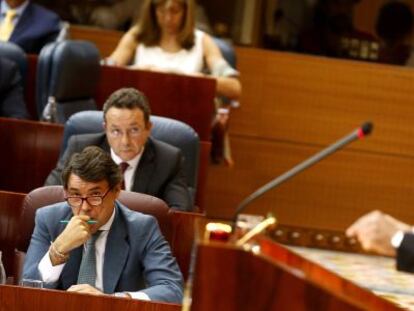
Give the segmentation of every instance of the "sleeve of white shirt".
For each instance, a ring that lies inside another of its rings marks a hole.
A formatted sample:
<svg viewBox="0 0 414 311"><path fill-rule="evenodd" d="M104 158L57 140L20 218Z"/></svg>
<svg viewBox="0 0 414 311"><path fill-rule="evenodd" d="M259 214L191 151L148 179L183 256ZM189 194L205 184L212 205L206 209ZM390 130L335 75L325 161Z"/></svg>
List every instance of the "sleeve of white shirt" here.
<svg viewBox="0 0 414 311"><path fill-rule="evenodd" d="M143 300L147 301L151 301L151 300L148 295L142 292L138 292L140 291L136 292L126 292L134 299Z"/></svg>
<svg viewBox="0 0 414 311"><path fill-rule="evenodd" d="M57 282L60 276L65 265L65 263L58 265L53 266L50 259L49 252L50 251L48 251L39 263L38 268L39 271L43 282L50 283Z"/></svg>

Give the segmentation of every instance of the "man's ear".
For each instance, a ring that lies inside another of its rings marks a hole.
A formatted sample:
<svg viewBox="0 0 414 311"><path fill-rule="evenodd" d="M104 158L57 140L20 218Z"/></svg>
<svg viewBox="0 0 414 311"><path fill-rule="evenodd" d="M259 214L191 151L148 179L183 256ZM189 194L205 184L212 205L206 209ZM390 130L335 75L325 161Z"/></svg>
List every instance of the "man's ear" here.
<svg viewBox="0 0 414 311"><path fill-rule="evenodd" d="M103 120L102 125L105 131L106 129L107 131L107 125L105 121L104 122Z"/></svg>
<svg viewBox="0 0 414 311"><path fill-rule="evenodd" d="M148 121L146 127L146 129L150 131L152 129L153 125L151 121Z"/></svg>
<svg viewBox="0 0 414 311"><path fill-rule="evenodd" d="M117 199L119 197L121 190L121 183L119 183L119 184L113 187L112 191L113 191L115 195L115 199Z"/></svg>

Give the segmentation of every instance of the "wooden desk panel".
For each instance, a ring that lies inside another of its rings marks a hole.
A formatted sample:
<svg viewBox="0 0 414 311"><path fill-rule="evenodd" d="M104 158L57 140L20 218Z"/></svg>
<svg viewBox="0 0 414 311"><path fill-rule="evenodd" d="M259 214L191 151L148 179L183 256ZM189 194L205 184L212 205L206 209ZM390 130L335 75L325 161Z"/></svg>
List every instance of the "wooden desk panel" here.
<svg viewBox="0 0 414 311"><path fill-rule="evenodd" d="M5 191L0 191L0 250L2 253L2 260L8 277L16 278L19 269L15 251L17 244L17 239L20 228L20 219L22 212L22 205L25 195L21 193L16 193Z"/></svg>
<svg viewBox="0 0 414 311"><path fill-rule="evenodd" d="M335 154L278 187L270 191L245 209L245 213L258 214L265 214L270 211L274 212L280 223L308 227L343 230L362 214L375 209L380 209L410 223L414 223L413 203L414 199L414 158L392 155L359 151L360 147L368 141L361 141ZM261 186L321 149L313 145L259 140L243 137L233 137L233 150L236 162L236 168L210 167L208 187L208 196L206 197L207 215L214 218L231 218L237 205L248 195Z"/></svg>
<svg viewBox="0 0 414 311"><path fill-rule="evenodd" d="M69 311L67 310L81 311L100 310L104 311L115 310L130 311L134 310L147 311L180 311L182 306L175 304L141 301L130 299L118 298L107 296L95 296L91 295L70 293L63 291L56 291L41 289L26 288L11 286L3 286L0 286L0 311L8 311L13 310L17 311L34 310L51 311L62 310Z"/></svg>
<svg viewBox="0 0 414 311"><path fill-rule="evenodd" d="M1 148L0 175L0 189L27 193L33 189L42 186L46 178L50 172L56 165L59 154L61 142L63 135L63 126L39 122L18 120L4 118L0 118L0 144Z"/></svg>
<svg viewBox="0 0 414 311"><path fill-rule="evenodd" d="M246 196L262 185L353 130L366 119L374 122L374 133L363 141L354 143L342 151L267 194L245 210L249 213L264 213L274 208L281 223L342 230L360 215L374 209L381 209L409 222L413 222L414 146L414 91L414 71L407 68L324 58L240 47L236 49L243 88L242 108L233 111L230 129L232 149L236 165L232 170L213 166L209 173L208 194L206 203L208 216L230 218L239 202Z"/></svg>
<svg viewBox="0 0 414 311"><path fill-rule="evenodd" d="M414 93L412 89L414 82L414 71L407 68L310 56L304 55L245 48L237 48L237 52L243 87L243 100L241 109L235 112L232 119L231 133L239 135L277 140L290 141L323 145L338 138L338 133L345 135L364 121L371 120L375 123L374 135L361 148L366 150L396 154L407 156L414 154L414 142L410 138L414 133L414 124L412 120L414 113Z"/></svg>
<svg viewBox="0 0 414 311"><path fill-rule="evenodd" d="M191 311L227 310L225 311L242 310L246 311L291 310L402 310L402 309L367 290L357 286L347 280L332 273L320 266L300 257L283 247L268 240L259 243L262 248L262 252L256 253L235 247L229 243L201 243L198 248L192 298Z"/></svg>

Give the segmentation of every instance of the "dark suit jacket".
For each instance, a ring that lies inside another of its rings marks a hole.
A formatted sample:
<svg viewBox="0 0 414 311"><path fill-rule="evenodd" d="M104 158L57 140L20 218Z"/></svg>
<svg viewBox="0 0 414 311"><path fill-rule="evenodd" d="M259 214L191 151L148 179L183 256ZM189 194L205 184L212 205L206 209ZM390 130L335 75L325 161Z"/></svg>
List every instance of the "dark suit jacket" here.
<svg viewBox="0 0 414 311"><path fill-rule="evenodd" d="M23 96L23 90L22 83L19 71L17 64L7 59L0 57L0 117L22 118L20 119L30 118L26 108Z"/></svg>
<svg viewBox="0 0 414 311"><path fill-rule="evenodd" d="M414 234L410 233L405 233L402 241L399 248L397 250L397 269L403 271L414 273Z"/></svg>
<svg viewBox="0 0 414 311"><path fill-rule="evenodd" d="M183 166L184 159L179 149L175 147L157 140L150 138L145 145L145 149L135 173L132 187L132 191L143 193L158 197L163 200L172 208L180 210L189 211L193 208L185 177ZM69 140L67 149L55 168L49 175L44 185L62 185L61 175L64 165L73 153L82 151L85 147L95 145L110 153L110 147L105 134L85 134L72 136Z"/></svg>
<svg viewBox="0 0 414 311"><path fill-rule="evenodd" d="M103 273L103 291L108 294L116 292L129 291L133 292L141 290L149 296L151 300L181 303L182 297L183 280L178 266L172 254L168 243L162 235L155 218L151 216L132 211L117 202L114 221L110 229L106 243ZM23 278L41 280L38 269L39 263L50 247L50 242L55 240L66 227L58 222L63 219L71 219L72 212L66 201L38 209L36 213L35 227L25 260L23 272ZM64 267L57 283L45 285L50 288L67 289L72 285L76 284L82 256L82 246L70 251L70 256Z"/></svg>
<svg viewBox="0 0 414 311"><path fill-rule="evenodd" d="M60 30L60 19L57 14L38 5L30 2L24 11L13 31L9 40L9 41L18 45L27 53L38 54L44 45L55 40Z"/></svg>

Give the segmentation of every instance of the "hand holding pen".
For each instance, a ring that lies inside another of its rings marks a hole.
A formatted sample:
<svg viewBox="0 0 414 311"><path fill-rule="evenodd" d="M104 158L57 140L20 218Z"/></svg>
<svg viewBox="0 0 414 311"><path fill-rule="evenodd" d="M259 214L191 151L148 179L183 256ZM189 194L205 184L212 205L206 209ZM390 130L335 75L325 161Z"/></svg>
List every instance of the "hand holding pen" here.
<svg viewBox="0 0 414 311"><path fill-rule="evenodd" d="M97 222L90 219L90 216L84 215L75 215L69 220L63 220L59 222L63 223L67 223L66 227L53 243L55 248L59 251L59 253L65 254L85 243L89 239L91 234L90 229L90 224Z"/></svg>

